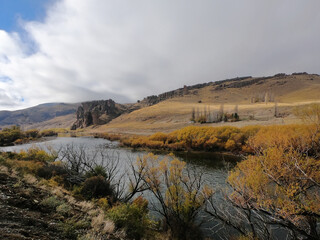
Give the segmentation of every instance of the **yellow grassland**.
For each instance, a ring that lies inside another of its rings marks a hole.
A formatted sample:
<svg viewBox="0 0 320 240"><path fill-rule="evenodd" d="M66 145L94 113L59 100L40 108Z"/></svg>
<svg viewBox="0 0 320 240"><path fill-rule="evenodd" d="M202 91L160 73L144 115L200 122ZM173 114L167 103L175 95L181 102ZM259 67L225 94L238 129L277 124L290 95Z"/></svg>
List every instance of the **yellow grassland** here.
<svg viewBox="0 0 320 240"><path fill-rule="evenodd" d="M216 86L209 86L199 89L190 91L187 95L166 100L155 105L143 108L130 113L122 115L105 125L92 127L85 130L87 132L112 132L136 134L148 135L157 132L169 132L189 125L196 126L200 123L190 123L192 108L201 113L205 111L218 112L223 103L224 112L233 113L237 104L238 112L241 121L235 122L207 123L205 126L224 126L226 125L239 127L251 125L272 125L301 123L292 113L292 109L297 106L320 102L320 77L317 75L291 75L280 78L275 77L270 79L265 80L262 84L255 84L239 88L224 88L221 90L215 90ZM259 95L263 95L266 93L274 95L274 101L266 103L263 102L251 103L251 98ZM275 118L275 102L277 104L279 116Z"/></svg>

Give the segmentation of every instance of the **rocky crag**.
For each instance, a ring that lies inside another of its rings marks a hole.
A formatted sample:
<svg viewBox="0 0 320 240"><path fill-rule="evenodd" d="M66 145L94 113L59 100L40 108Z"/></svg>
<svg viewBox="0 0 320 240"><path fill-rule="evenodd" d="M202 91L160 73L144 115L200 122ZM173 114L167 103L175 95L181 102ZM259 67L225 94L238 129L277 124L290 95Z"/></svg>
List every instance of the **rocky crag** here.
<svg viewBox="0 0 320 240"><path fill-rule="evenodd" d="M130 112L137 109L137 106L130 104L125 105L116 103L111 99L107 100L103 100L86 102L81 103L76 112L76 121L71 128L72 131L78 128L82 128L87 127L93 125L102 125L108 123L108 122L126 112Z"/></svg>

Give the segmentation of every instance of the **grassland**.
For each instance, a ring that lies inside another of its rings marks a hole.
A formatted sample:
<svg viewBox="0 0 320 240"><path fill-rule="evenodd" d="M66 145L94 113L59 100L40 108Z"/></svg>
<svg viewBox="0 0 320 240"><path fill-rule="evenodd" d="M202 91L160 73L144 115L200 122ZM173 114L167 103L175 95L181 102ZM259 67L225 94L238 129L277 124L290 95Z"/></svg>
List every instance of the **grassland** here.
<svg viewBox="0 0 320 240"><path fill-rule="evenodd" d="M218 112L222 106L225 113L232 113L237 109L241 121L235 122L205 123L204 126L230 126L241 127L251 125L272 125L293 124L300 123L300 120L292 114L292 109L297 106L320 102L320 77L317 75L304 74L302 75L292 75L280 76L264 79L243 87L233 87L238 80L234 80L219 85L214 83L205 87L191 90L185 95L168 99L152 106L148 106L132 112L128 114L124 114L105 125L90 127L84 132L93 133L107 132L118 133L149 135L158 132L163 132L167 133L188 126L197 126L202 124L190 122L191 114L193 109L200 112ZM263 101L267 93L269 99L267 103ZM277 107L277 117L275 117L275 109ZM247 81L256 80L255 78L251 78Z"/></svg>

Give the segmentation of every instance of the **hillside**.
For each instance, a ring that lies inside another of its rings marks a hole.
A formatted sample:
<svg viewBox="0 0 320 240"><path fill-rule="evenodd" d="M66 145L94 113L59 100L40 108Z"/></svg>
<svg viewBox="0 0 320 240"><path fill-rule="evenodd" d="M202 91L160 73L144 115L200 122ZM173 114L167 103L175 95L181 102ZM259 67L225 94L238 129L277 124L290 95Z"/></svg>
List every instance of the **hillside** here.
<svg viewBox="0 0 320 240"><path fill-rule="evenodd" d="M67 128L65 119L69 119L68 125L72 124L73 121L75 121L75 113L77 109L79 104L54 103L46 103L48 104L43 104L33 107L21 110L13 111L0 111L0 127L2 128L11 125L19 125L26 128L26 129L31 128L36 128L44 124L49 121L48 126L49 124L51 128L55 125L59 126L60 125ZM73 119L70 121L70 116Z"/></svg>
<svg viewBox="0 0 320 240"><path fill-rule="evenodd" d="M149 96L136 103L126 105L115 103L111 100L95 101L78 104L52 103L12 112L4 111L0 112L0 127L11 125L21 125L26 129L37 128L41 129L54 128L69 128L74 125L86 133L107 132L142 134L150 134L158 131L167 132L189 125L199 125L199 123L190 123L192 111L197 115L205 114L210 117L215 116L222 108L224 113L238 113L241 121L233 122L205 123L208 126L235 125L233 126L283 124L294 123L298 121L292 113L292 108L296 106L320 101L320 76L316 74L294 73L290 75L282 74L266 77L253 77L249 76L193 85L163 93L156 96Z"/></svg>
<svg viewBox="0 0 320 240"><path fill-rule="evenodd" d="M147 102L152 103L156 97L158 99L154 102L161 102L161 99L165 100L174 98L178 101L192 103L200 101L204 103L222 103L226 104L237 103L246 104L256 102L265 102L266 93L268 101L286 102L307 101L317 100L320 99L320 92L318 92L320 85L320 76L316 74L298 73L293 73L292 75L280 74L282 73L272 76L255 78L250 76L206 83L189 86L155 96L148 97L141 101L142 103Z"/></svg>
<svg viewBox="0 0 320 240"><path fill-rule="evenodd" d="M223 107L224 112L228 113L238 112L241 121L235 122L207 123L208 126L233 125L233 126L283 124L294 123L298 121L292 114L292 108L296 106L320 101L320 76L316 74L296 73L291 75L279 74L269 77L262 77L258 78L246 77L189 86L156 96L147 97L140 102L144 107L128 114L124 114L113 120L108 124L96 127L91 127L86 131L95 132L107 131L110 132L120 132L136 134L150 134L158 131L167 132L189 125L198 125L198 123L190 123L191 114L193 109L200 114L204 112L217 113ZM277 117L275 117L275 108L277 108Z"/></svg>

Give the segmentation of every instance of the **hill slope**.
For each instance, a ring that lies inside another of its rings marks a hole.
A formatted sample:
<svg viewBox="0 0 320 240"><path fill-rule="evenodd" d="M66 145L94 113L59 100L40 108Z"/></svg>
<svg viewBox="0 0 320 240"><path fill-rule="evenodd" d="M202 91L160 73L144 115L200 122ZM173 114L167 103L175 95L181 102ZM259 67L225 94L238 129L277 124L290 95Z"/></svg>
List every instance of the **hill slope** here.
<svg viewBox="0 0 320 240"><path fill-rule="evenodd" d="M54 103L46 103L48 104L43 104L33 107L21 110L13 111L0 111L0 127L3 127L11 125L16 125L25 126L28 128L34 124L42 123L51 120L55 118L60 118L61 120L66 116L70 115L73 116L73 122L75 119L75 113L77 108L79 104Z"/></svg>
<svg viewBox="0 0 320 240"><path fill-rule="evenodd" d="M198 125L190 122L192 109L200 114L205 112L217 113L222 107L225 112L232 113L236 111L238 112L242 121L238 122L218 123L205 124L210 126L227 125L232 125L239 126L257 124L282 124L293 123L298 121L291 113L293 107L304 104L320 101L320 76L316 74L310 74L302 73L289 75L280 74L270 77L255 78L247 77L209 83L186 87L170 92L146 98L140 102L147 107L122 115L105 125L89 129L87 131L98 132L102 131L131 133L138 134L150 134L157 131L168 132L189 125ZM277 117L275 117L275 108L277 108Z"/></svg>

